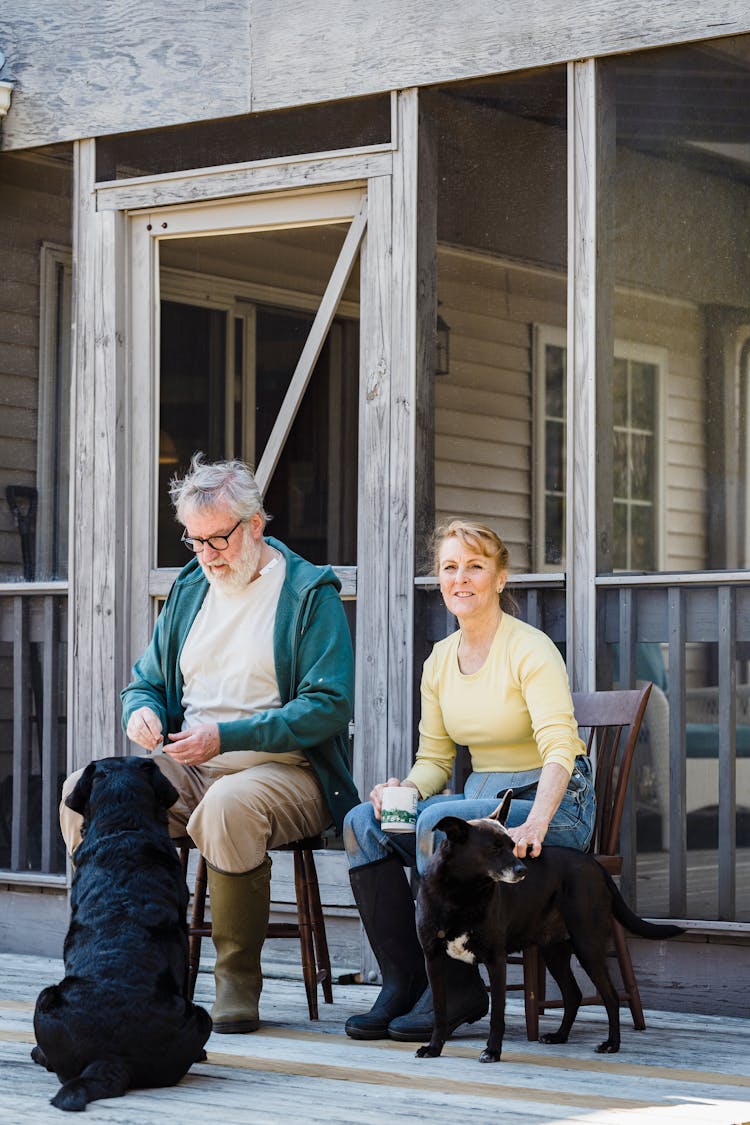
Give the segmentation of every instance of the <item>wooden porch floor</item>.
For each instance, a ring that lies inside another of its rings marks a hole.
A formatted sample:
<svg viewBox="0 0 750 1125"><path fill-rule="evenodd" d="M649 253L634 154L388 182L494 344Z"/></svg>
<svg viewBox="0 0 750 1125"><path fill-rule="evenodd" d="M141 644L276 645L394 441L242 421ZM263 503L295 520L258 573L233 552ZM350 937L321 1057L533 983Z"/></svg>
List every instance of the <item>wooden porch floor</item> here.
<svg viewBox="0 0 750 1125"><path fill-rule="evenodd" d="M212 1036L207 1045L208 1062L196 1065L177 1087L132 1092L123 1098L91 1103L85 1120L116 1125L256 1125L417 1122L452 1125L457 1122L613 1125L631 1121L640 1125L741 1125L750 1124L750 1020L647 1012L647 1031L636 1033L623 1010L623 1042L619 1056L595 1056L592 1048L606 1035L603 1014L597 1007L582 1010L568 1045L554 1047L526 1042L520 998L510 996L504 1060L501 1064L482 1066L476 1061L487 1032L487 1021L459 1031L439 1060L415 1060L413 1045L390 1042L361 1043L347 1039L342 1028L347 1014L368 1009L376 992L371 987L335 985L333 1006L322 1005L319 1023L309 1023L302 982L285 976L266 980L262 1001L263 1027L250 1036ZM29 1054L33 1042L32 1011L38 990L62 977L61 962L38 957L0 954L0 1121L5 1125L34 1125L62 1120L61 1113L47 1104L57 1088L56 1079L33 1064ZM210 1007L213 986L211 973L200 972L196 999ZM555 1014L544 1021L554 1027Z"/></svg>

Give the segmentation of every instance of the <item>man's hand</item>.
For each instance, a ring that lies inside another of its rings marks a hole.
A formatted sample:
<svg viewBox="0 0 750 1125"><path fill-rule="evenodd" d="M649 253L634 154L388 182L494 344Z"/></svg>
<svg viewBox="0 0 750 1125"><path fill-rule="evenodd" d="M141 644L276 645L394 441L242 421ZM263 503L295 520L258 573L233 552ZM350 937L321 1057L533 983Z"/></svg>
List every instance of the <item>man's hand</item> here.
<svg viewBox="0 0 750 1125"><path fill-rule="evenodd" d="M220 738L218 724L212 723L197 726L189 730L167 734L171 744L164 744L164 752L182 765L201 765L215 757L220 753Z"/></svg>
<svg viewBox="0 0 750 1125"><path fill-rule="evenodd" d="M135 711L131 715L126 728L126 735L130 740L148 751L153 751L163 740L161 719L150 707L144 706Z"/></svg>

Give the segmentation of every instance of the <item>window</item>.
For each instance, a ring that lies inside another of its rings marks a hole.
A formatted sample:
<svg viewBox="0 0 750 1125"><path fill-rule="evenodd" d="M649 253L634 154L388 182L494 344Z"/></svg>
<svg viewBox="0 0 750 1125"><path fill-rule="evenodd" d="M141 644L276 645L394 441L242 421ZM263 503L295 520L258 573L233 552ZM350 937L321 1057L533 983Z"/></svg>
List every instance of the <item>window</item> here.
<svg viewBox="0 0 750 1125"><path fill-rule="evenodd" d="M613 482L613 568L617 571L657 571L661 565L662 539L660 518L663 507L661 500L661 386L666 363L664 350L625 341L616 341L613 380ZM565 566L566 405L566 334L562 328L536 326L534 337L534 564L537 571L563 570Z"/></svg>
<svg viewBox="0 0 750 1125"><path fill-rule="evenodd" d="M43 242L40 256L40 326L37 473L36 493L38 498L34 576L40 579L66 579L68 572L68 522L71 356L72 258L70 248Z"/></svg>

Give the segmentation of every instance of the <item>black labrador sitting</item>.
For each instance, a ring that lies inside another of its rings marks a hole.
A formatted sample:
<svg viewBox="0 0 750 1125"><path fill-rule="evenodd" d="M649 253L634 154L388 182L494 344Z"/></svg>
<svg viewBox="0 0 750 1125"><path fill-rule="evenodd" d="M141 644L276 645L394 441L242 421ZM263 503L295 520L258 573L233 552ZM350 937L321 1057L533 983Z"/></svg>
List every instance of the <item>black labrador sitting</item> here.
<svg viewBox="0 0 750 1125"><path fill-rule="evenodd" d="M443 966L447 957L486 964L490 981L491 1003L490 1034L480 1062L499 1062L505 1028L506 955L538 943L542 956L563 997L564 1015L558 1031L540 1037L543 1043L566 1042L581 1002L581 992L569 965L573 951L603 999L609 1022L608 1038L596 1048L598 1052L617 1053L620 1045L619 1000L605 961L612 915L630 932L649 939L665 939L683 932L678 926L650 924L636 915L626 904L613 880L593 856L566 847L544 847L539 857L522 862L513 855L514 844L504 826L512 795L509 790L491 817L467 821L446 816L435 827L446 835L421 881L417 898L417 930L425 955L428 978L432 990L435 1020L431 1042L417 1051L417 1057L438 1057L448 1036Z"/></svg>
<svg viewBox="0 0 750 1125"><path fill-rule="evenodd" d="M88 764L66 803L83 816L83 839L76 851L71 900L71 919L64 945L65 979L39 993L33 1021L37 1045L32 1052L33 1060L56 1074L63 1084L51 1102L59 1109L81 1111L89 1101L123 1095L129 1088L165 1086L177 1083L194 1063L205 1058L204 1045L213 1028L207 1011L185 999L188 951L186 914L188 893L179 858L167 830L167 809L177 800L178 793L150 758L108 758Z"/></svg>

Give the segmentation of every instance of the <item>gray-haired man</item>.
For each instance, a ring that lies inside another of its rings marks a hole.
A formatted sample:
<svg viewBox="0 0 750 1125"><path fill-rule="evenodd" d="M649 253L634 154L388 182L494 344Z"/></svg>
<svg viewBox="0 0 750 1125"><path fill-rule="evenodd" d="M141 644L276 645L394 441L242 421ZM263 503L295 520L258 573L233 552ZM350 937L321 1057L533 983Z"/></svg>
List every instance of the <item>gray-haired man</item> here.
<svg viewBox="0 0 750 1125"><path fill-rule="evenodd" d="M183 542L195 555L177 578L158 621L150 645L134 667L133 680L122 692L123 724L130 739L154 755L160 767L177 788L181 799L170 809L170 830L173 836L188 834L207 860L214 944L216 948L214 1030L229 1033L255 1031L259 1025L258 1002L262 984L260 956L268 922L271 862L266 850L340 823L359 798L349 771L346 743L353 693L353 663L350 637L333 570L312 565L264 533L266 517L252 471L240 461L208 463L198 453L184 479L172 481L171 494L178 519L184 526ZM75 780L75 774L65 784L61 814L63 834L71 854L80 839L80 818L63 804Z"/></svg>

